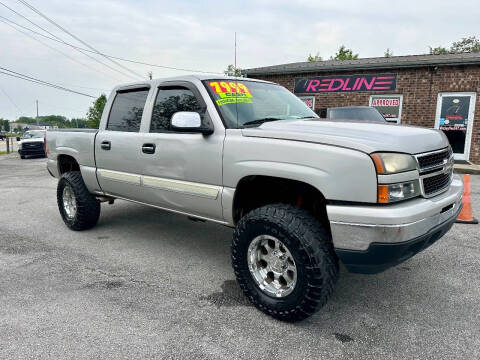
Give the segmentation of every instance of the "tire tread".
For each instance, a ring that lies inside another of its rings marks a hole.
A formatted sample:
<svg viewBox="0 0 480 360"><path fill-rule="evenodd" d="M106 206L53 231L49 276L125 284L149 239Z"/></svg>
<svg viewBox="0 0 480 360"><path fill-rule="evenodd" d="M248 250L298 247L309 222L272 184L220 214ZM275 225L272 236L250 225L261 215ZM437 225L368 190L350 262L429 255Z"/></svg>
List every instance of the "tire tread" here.
<svg viewBox="0 0 480 360"><path fill-rule="evenodd" d="M234 271L241 288L254 305L265 313L280 320L293 322L302 320L310 316L324 306L332 294L339 276L339 269L338 258L335 253L330 235L314 217L304 210L285 204L272 204L251 211L240 220L234 232L232 244L232 263ZM241 271L242 259L238 259L238 248L242 239L242 234L249 225L256 222L273 222L284 229L300 242L299 249L302 257L305 261L307 283L306 290L296 307L287 311L280 311L271 306L265 306L256 295L250 291L245 273Z"/></svg>
<svg viewBox="0 0 480 360"><path fill-rule="evenodd" d="M100 203L88 190L79 171L71 171L63 174L59 181L57 188L57 202L62 218L67 226L72 230L79 231L89 229L97 224L100 214ZM77 204L77 210L75 218L72 220L68 219L63 208L63 190L67 182L71 186L76 198Z"/></svg>

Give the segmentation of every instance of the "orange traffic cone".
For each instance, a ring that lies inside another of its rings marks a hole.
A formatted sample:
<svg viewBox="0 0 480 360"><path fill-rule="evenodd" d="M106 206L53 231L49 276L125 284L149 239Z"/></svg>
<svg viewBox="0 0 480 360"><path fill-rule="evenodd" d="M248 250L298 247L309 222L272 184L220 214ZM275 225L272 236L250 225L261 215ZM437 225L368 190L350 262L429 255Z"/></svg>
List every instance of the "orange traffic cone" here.
<svg viewBox="0 0 480 360"><path fill-rule="evenodd" d="M478 220L473 217L472 210L471 198L470 181L470 175L466 174L464 177L464 193L462 199L463 207L457 218L456 222L459 223L478 224Z"/></svg>

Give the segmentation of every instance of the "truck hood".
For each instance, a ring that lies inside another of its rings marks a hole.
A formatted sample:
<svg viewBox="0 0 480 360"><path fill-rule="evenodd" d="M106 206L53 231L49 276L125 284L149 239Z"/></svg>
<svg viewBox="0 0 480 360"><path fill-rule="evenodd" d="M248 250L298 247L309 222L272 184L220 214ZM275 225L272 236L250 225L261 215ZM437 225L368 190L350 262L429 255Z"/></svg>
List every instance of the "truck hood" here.
<svg viewBox="0 0 480 360"><path fill-rule="evenodd" d="M285 120L283 121L267 122L258 127L241 129L244 136L270 138L310 142L350 148L367 153L383 151L416 154L435 150L447 147L449 143L442 131L432 129L384 123L373 123L349 121L305 120Z"/></svg>

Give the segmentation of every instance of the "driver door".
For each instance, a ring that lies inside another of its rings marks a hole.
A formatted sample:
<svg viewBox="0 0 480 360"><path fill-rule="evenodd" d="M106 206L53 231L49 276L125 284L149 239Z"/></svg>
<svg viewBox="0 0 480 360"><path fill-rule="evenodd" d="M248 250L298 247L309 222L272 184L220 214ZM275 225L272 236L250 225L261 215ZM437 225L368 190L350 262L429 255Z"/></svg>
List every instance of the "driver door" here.
<svg viewBox="0 0 480 360"><path fill-rule="evenodd" d="M222 155L225 130L217 127L212 134L208 135L193 132L189 133L174 131L169 124L174 113L182 111L191 111L198 112L205 122L211 121L209 111L199 89L192 83L184 81L172 82L163 82L155 91L153 99L153 106L150 116L150 124L148 132L144 133L144 142L150 144L154 148L154 152L142 155L140 160L143 165L143 186L151 204L160 207L223 222L223 218L221 202L222 188Z"/></svg>

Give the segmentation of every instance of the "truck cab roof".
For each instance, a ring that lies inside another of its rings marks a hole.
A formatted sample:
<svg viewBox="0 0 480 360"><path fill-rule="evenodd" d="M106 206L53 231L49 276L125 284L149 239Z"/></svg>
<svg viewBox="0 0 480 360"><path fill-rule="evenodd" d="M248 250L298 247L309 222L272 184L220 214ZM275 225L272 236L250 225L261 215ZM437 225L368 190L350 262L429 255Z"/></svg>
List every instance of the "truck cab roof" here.
<svg viewBox="0 0 480 360"><path fill-rule="evenodd" d="M152 87L158 86L162 83L168 81L187 81L191 82L209 80L214 80L222 79L228 81L252 81L266 83L274 83L272 82L257 79L227 76L222 74L188 74L186 75L182 75L169 77L159 78L149 80L133 82L121 84L113 88L113 91L123 90L125 89L142 87L144 86L149 87L154 86Z"/></svg>

